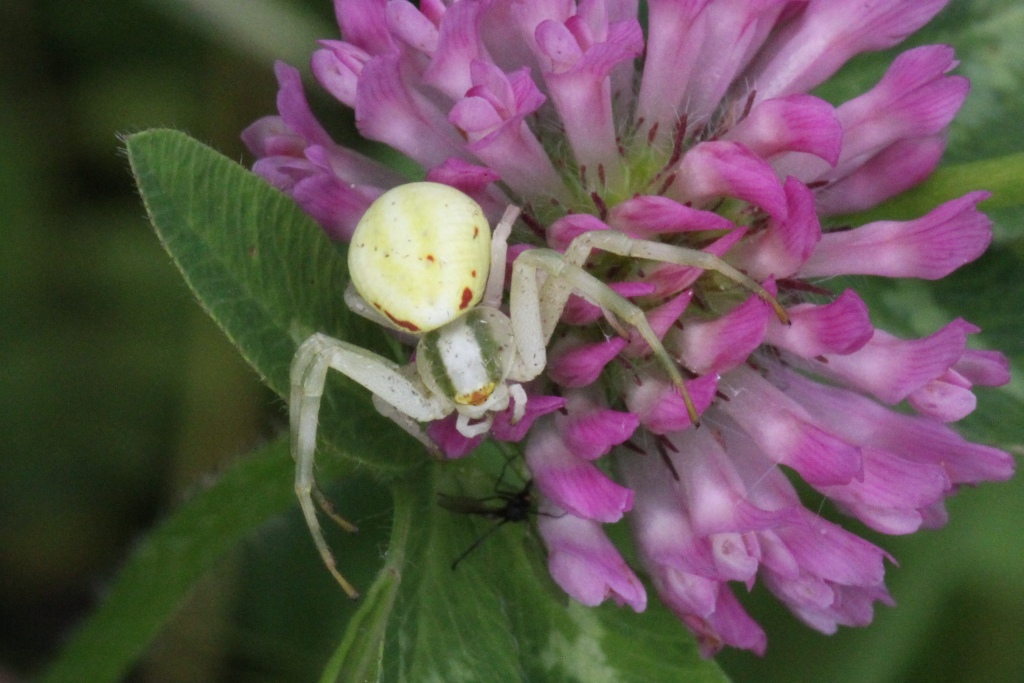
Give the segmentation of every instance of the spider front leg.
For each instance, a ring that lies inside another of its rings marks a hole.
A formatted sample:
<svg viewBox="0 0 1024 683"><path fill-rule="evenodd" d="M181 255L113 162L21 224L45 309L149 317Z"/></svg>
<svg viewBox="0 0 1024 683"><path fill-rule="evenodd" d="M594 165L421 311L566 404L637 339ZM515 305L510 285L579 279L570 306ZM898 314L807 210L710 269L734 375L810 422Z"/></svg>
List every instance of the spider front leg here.
<svg viewBox="0 0 1024 683"><path fill-rule="evenodd" d="M291 431L291 453L296 462L295 487L302 511L316 546L326 566L348 595L354 599L359 594L337 569L335 560L323 536L313 499L321 504L327 514L349 531L354 531L355 527L337 516L316 485L313 471L319 410L328 370L334 369L361 384L400 415L416 421L438 420L453 411L446 400L427 392L421 383L405 375L399 365L371 352L317 332L300 345L291 365L290 421ZM395 415L388 414L408 432L410 427Z"/></svg>
<svg viewBox="0 0 1024 683"><path fill-rule="evenodd" d="M715 255L706 252L653 241L632 238L617 231L589 231L576 237L565 251L565 258L575 265L582 266L594 248L622 256L646 259L696 268L701 270L717 272L732 280L768 303L773 309L781 322L788 325L790 321L788 314L775 297L760 284Z"/></svg>
<svg viewBox="0 0 1024 683"><path fill-rule="evenodd" d="M502 217L492 232L492 237L490 263L490 269L484 295L480 305L499 309L502 300L506 268L508 246L507 242L513 226L521 211L518 206L510 205L506 209Z"/></svg>
<svg viewBox="0 0 1024 683"><path fill-rule="evenodd" d="M533 249L521 253L514 263L510 295L510 314L517 348L522 366L522 382L540 375L546 364L546 347L554 328L554 322L561 314L569 294L574 291L609 312L623 322L635 328L651 349L655 357L684 399L691 422L698 424L698 414L675 362L651 327L643 311L596 278L555 251L547 249ZM547 273L547 280L542 288L538 277L540 272Z"/></svg>

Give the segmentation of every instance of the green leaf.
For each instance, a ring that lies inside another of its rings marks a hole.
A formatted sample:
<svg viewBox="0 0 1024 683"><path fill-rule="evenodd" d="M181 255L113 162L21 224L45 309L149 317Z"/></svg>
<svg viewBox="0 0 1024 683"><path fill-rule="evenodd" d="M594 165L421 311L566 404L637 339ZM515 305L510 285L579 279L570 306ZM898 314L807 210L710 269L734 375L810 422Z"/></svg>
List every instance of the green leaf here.
<svg viewBox="0 0 1024 683"><path fill-rule="evenodd" d="M380 681L517 681L657 683L661 681L718 682L726 680L715 662L700 659L693 640L676 618L651 596L647 611L637 615L629 608L608 604L591 609L569 600L548 576L542 548L531 524L503 524L453 570L451 562L498 522L440 508L433 490L449 495L481 498L495 495L495 464L505 462L493 445L485 444L470 459L478 462L431 464L393 498L411 507L396 512L395 534L388 554L400 552L409 559L391 575L386 574L388 599L379 603L380 614L390 609L381 661ZM488 461L490 473L481 469L481 460ZM515 483L505 481L505 488L519 488Z"/></svg>
<svg viewBox="0 0 1024 683"><path fill-rule="evenodd" d="M288 391L290 360L299 342L315 329L341 337L381 335L372 325L361 325L340 302L347 278L344 260L316 226L291 201L239 165L182 134L171 131L152 131L131 136L126 141L133 170L157 234L203 305L272 388L282 394ZM293 464L282 440L235 466L215 485L179 509L144 542L116 582L107 600L70 644L45 680L54 682L87 680L97 683L120 680L194 584L222 556L263 521L294 504ZM326 441L348 446L318 460L318 478L326 483L360 463L385 480L412 463L423 464L422 449L372 410L366 392L349 382L333 381L325 399L322 414ZM414 448L396 448L395 438L407 440ZM377 421L388 426L377 430Z"/></svg>
<svg viewBox="0 0 1024 683"><path fill-rule="evenodd" d="M77 633L48 673L41 680L45 683L115 683L121 680L185 597L192 586L242 539L266 520L294 504L292 481L293 464L289 456L287 439L280 439L235 465L211 487L198 493L142 541L107 594L104 602Z"/></svg>
<svg viewBox="0 0 1024 683"><path fill-rule="evenodd" d="M350 313L341 298L348 283L347 268L337 246L327 239L322 230L289 199L262 179L217 152L177 131L153 130L129 136L125 140L131 166L155 230L200 302L250 363L280 396L288 394L290 361L298 345L311 333L319 331L366 346L384 341L380 329ZM372 409L367 392L351 382L332 376L321 410L324 438L384 477L420 462L422 448L394 449L394 427Z"/></svg>
<svg viewBox="0 0 1024 683"><path fill-rule="evenodd" d="M387 561L350 622L342 641L324 670L320 683L375 683L380 680L384 647L384 638L401 581L414 520L418 507L415 502L419 497L418 492L423 489L421 477L419 483L408 480L395 482L393 499L395 506L392 534L388 549Z"/></svg>

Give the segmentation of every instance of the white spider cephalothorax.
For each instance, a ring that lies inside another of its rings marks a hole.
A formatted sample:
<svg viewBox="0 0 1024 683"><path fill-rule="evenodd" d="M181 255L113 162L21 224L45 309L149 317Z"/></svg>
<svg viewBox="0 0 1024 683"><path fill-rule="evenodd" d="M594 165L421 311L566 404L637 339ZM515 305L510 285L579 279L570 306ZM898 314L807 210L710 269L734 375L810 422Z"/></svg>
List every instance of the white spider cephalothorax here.
<svg viewBox="0 0 1024 683"><path fill-rule="evenodd" d="M666 244L634 239L614 231L588 232L576 238L564 253L542 248L526 250L514 262L507 315L501 311L508 237L520 211L509 206L492 235L486 218L475 200L446 185L425 182L403 185L386 192L371 205L355 229L349 249L350 288L345 302L356 312L383 325L418 337L414 363L403 366L356 346L316 332L299 347L292 363L290 409L292 455L296 461L296 490L306 520L323 560L350 597L358 594L340 574L320 529L313 500L345 528L355 529L336 515L315 484L313 469L319 408L328 369L335 369L371 391L376 408L437 454L437 448L419 425L458 413L457 430L468 438L488 432L494 413L511 409L513 423L523 417L527 398L521 384L539 376L546 366L546 347L570 294L576 293L600 307L613 326L624 335L631 326L647 342L656 360L679 389L695 423L697 416L678 368L647 321L644 312L582 268L593 250L717 271L768 301L784 321L787 315L771 295L757 283L711 254Z"/></svg>

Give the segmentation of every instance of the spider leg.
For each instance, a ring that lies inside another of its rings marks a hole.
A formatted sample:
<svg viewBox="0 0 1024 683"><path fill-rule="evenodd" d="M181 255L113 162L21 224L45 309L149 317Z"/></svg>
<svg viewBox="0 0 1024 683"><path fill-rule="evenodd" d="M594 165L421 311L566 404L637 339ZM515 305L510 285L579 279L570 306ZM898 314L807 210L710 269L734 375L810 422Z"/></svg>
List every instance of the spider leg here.
<svg viewBox="0 0 1024 683"><path fill-rule="evenodd" d="M315 501L320 507L322 511L340 527L346 531L353 533L358 532L358 527L342 517L337 513L333 505L318 486L314 484L312 491L312 495Z"/></svg>
<svg viewBox="0 0 1024 683"><path fill-rule="evenodd" d="M634 239L615 230L586 232L576 237L565 251L565 258L575 265L582 266L594 248L619 255L653 260L717 272L732 280L768 303L773 309L781 322L788 325L790 321L788 314L773 295L757 282L715 255L706 252L653 241Z"/></svg>
<svg viewBox="0 0 1024 683"><path fill-rule="evenodd" d="M439 459L443 459L443 454L439 446L427 434L419 423L377 395L373 395L372 399L375 407L379 413L393 421L407 433L424 445L430 454Z"/></svg>
<svg viewBox="0 0 1024 683"><path fill-rule="evenodd" d="M493 421L493 415L487 414L481 421L470 424L471 416L464 412L460 412L456 422L456 428L459 433L468 438L473 438L485 434L490 431Z"/></svg>
<svg viewBox="0 0 1024 683"><path fill-rule="evenodd" d="M397 364L358 347L318 333L311 336L301 345L292 362L290 402L291 452L296 462L295 490L306 522L323 562L348 595L354 599L359 594L337 569L335 560L323 536L313 500L318 501L328 515L346 529L353 530L353 526L336 514L316 485L314 474L315 451L319 412L328 369L334 369L351 378L412 419L424 421L438 419L450 412L445 404L401 372Z"/></svg>
<svg viewBox="0 0 1024 683"><path fill-rule="evenodd" d="M496 308L500 307L503 293L508 247L507 241L513 225L520 213L520 208L510 205L505 211L492 233L490 269L484 295L480 305Z"/></svg>
<svg viewBox="0 0 1024 683"><path fill-rule="evenodd" d="M518 423L525 415L526 406L528 398L524 388L519 383L511 383L508 390L513 403L513 407L512 416L510 421L513 425Z"/></svg>
<svg viewBox="0 0 1024 683"><path fill-rule="evenodd" d="M520 363L521 380L526 381L540 375L546 364L546 346L554 329L554 325L569 296L562 293L574 291L601 307L608 310L623 322L633 327L647 343L655 357L682 396L692 423L698 424L697 412L677 366L650 325L643 311L596 278L555 251L547 249L535 249L522 252L514 263L510 302L510 312ZM546 273L548 282L542 292L539 280L540 273ZM547 285L553 278L560 287L548 290Z"/></svg>
<svg viewBox="0 0 1024 683"><path fill-rule="evenodd" d="M359 294L354 285L350 282L346 288L343 297L344 302L349 309L355 313L387 329L394 329L394 324L388 319L382 313L372 306Z"/></svg>

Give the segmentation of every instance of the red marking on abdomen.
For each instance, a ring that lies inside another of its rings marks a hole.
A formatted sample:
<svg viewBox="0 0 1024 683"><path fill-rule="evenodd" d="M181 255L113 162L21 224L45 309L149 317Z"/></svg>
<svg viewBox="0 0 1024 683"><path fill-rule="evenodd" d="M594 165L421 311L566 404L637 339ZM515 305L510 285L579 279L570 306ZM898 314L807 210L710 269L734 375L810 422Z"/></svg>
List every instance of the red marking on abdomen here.
<svg viewBox="0 0 1024 683"><path fill-rule="evenodd" d="M462 294L462 298L459 309L463 310L467 308L473 297L473 291L469 287L465 287Z"/></svg>
<svg viewBox="0 0 1024 683"><path fill-rule="evenodd" d="M420 328L414 324L408 321L398 319L389 312L385 310L381 309L384 314L398 327L414 332L418 332Z"/></svg>

